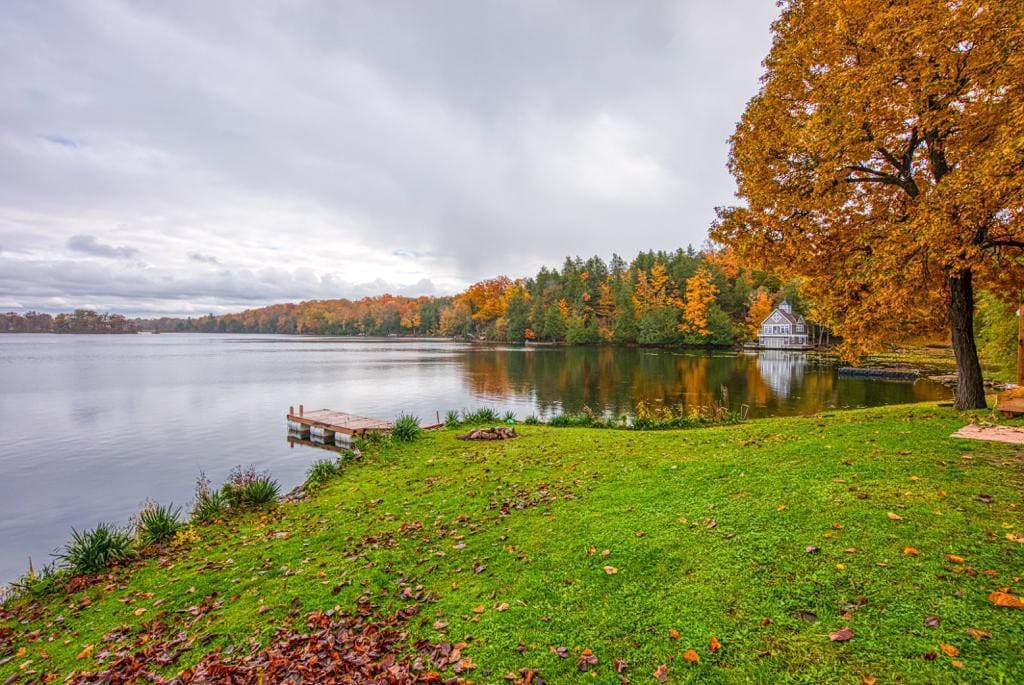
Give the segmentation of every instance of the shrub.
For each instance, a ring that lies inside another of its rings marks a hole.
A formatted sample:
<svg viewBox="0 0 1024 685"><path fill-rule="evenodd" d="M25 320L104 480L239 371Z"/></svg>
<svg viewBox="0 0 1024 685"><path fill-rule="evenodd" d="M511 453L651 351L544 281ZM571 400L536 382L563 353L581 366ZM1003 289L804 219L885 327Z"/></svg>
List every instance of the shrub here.
<svg viewBox="0 0 1024 685"><path fill-rule="evenodd" d="M537 425L541 423L539 419L536 415L532 414L526 417L523 421L524 424L529 425Z"/></svg>
<svg viewBox="0 0 1024 685"><path fill-rule="evenodd" d="M357 437L353 440L353 448L361 452L365 452L374 447L385 447L390 445L392 441L392 437L389 432L381 431L369 431Z"/></svg>
<svg viewBox="0 0 1024 685"><path fill-rule="evenodd" d="M94 529L83 531L72 529L72 538L65 546L63 551L55 555L58 561L65 566L75 575L98 573L117 563L131 558L135 553L129 532L101 522Z"/></svg>
<svg viewBox="0 0 1024 685"><path fill-rule="evenodd" d="M304 487L308 490L320 488L324 485L339 473L341 469L340 461L327 459L320 459L313 463L308 471Z"/></svg>
<svg viewBox="0 0 1024 685"><path fill-rule="evenodd" d="M227 499L218 491L212 489L209 479L201 472L196 481L195 498L190 517L191 521L197 523L208 523L225 517L228 504Z"/></svg>
<svg viewBox="0 0 1024 685"><path fill-rule="evenodd" d="M208 523L225 517L227 512L228 502L226 498L218 491L211 491L197 496L196 500L191 513L191 521L198 523Z"/></svg>
<svg viewBox="0 0 1024 685"><path fill-rule="evenodd" d="M170 541L182 527L183 523L180 518L180 508L172 508L174 504L167 506L151 503L142 509L138 516L137 527L137 536L140 543L144 546L163 544Z"/></svg>
<svg viewBox="0 0 1024 685"><path fill-rule="evenodd" d="M245 467L236 466L229 475L228 481L221 488L221 493L231 507L253 507L266 505L276 500L279 493L279 485L265 472L257 472L252 464Z"/></svg>
<svg viewBox="0 0 1024 685"><path fill-rule="evenodd" d="M509 424L514 424L516 421L516 414L512 411L507 411L502 417L502 422Z"/></svg>
<svg viewBox="0 0 1024 685"><path fill-rule="evenodd" d="M412 442L418 439L421 435L422 430L420 426L419 418L408 414L402 414L395 422L391 434L394 440L401 442Z"/></svg>
<svg viewBox="0 0 1024 685"><path fill-rule="evenodd" d="M498 422L499 418L497 414L492 408L480 408L472 412L463 412L464 423L471 424L476 424L493 423Z"/></svg>
<svg viewBox="0 0 1024 685"><path fill-rule="evenodd" d="M461 421L459 412L452 410L446 412L444 425L448 428L457 428L461 425Z"/></svg>
<svg viewBox="0 0 1024 685"><path fill-rule="evenodd" d="M280 491L279 484L274 480L267 476L260 476L246 484L244 488L240 491L240 501L242 506L255 507L265 506L274 503L277 499Z"/></svg>
<svg viewBox="0 0 1024 685"><path fill-rule="evenodd" d="M29 571L19 578L10 582L6 591L0 591L0 605L11 599L26 597L39 598L53 594L63 590L65 583L68 578L68 571L62 568L58 568L55 562L44 566L38 573L30 566Z"/></svg>

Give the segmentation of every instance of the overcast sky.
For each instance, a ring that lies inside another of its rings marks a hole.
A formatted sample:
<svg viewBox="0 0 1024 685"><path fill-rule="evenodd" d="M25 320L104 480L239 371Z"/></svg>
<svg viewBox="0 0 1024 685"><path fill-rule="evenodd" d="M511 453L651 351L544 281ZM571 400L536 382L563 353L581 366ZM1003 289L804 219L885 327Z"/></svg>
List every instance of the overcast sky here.
<svg viewBox="0 0 1024 685"><path fill-rule="evenodd" d="M731 203L734 185L725 168L728 136L757 85L777 9L771 0L421 2L90 1L5 0L0 6L0 310L92 308L136 314L226 312L274 302L395 292L405 294L445 294L493 275L526 276L571 254L632 257L641 249L669 249L703 242L716 205Z"/></svg>

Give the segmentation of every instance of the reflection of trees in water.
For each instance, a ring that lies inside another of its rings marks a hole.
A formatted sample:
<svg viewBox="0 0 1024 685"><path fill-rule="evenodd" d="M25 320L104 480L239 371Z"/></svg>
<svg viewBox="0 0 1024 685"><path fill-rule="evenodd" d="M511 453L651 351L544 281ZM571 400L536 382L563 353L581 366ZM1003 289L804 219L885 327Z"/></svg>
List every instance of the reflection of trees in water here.
<svg viewBox="0 0 1024 685"><path fill-rule="evenodd" d="M864 379L837 379L834 368L809 364L803 355L790 352L772 359L749 355L707 354L633 348L591 347L540 349L473 348L459 358L464 381L474 395L493 400L512 398L533 401L544 416L561 411L579 411L583 406L616 416L632 412L639 399L651 404L698 406L720 399L720 386L728 387L731 407L737 409L742 402L751 405L753 415L780 414L807 414L834 406L878 405L949 397L944 389L933 384L896 384Z"/></svg>

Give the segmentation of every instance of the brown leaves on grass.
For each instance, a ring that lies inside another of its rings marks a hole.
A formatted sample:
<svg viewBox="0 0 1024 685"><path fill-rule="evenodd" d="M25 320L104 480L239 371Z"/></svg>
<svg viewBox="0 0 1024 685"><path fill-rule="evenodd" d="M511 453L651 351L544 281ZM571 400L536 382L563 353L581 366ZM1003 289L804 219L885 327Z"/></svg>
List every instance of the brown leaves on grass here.
<svg viewBox="0 0 1024 685"><path fill-rule="evenodd" d="M660 682L666 682L668 679L668 667L664 664L660 664L655 670L653 674L654 679Z"/></svg>
<svg viewBox="0 0 1024 685"><path fill-rule="evenodd" d="M700 657L698 653L692 649L684 651L683 658L686 662L695 664L700 662Z"/></svg>
<svg viewBox="0 0 1024 685"><path fill-rule="evenodd" d="M993 591L988 597L988 601L993 605L1001 607L1024 609L1024 598L1015 596L1003 591Z"/></svg>
<svg viewBox="0 0 1024 685"><path fill-rule="evenodd" d="M589 648L585 648L577 660L577 667L580 671L585 672L598 664L598 659L594 653Z"/></svg>
<svg viewBox="0 0 1024 685"><path fill-rule="evenodd" d="M968 635L977 640L990 639L993 635L988 631L978 629L971 627L967 627L966 631Z"/></svg>
<svg viewBox="0 0 1024 685"><path fill-rule="evenodd" d="M890 520L895 521L899 521L903 520L903 517L895 513L890 511L891 512L887 512L887 518Z"/></svg>
<svg viewBox="0 0 1024 685"><path fill-rule="evenodd" d="M855 635L852 629L848 627L844 627L833 632L829 635L829 639L834 642L844 642L849 640Z"/></svg>
<svg viewBox="0 0 1024 685"><path fill-rule="evenodd" d="M966 562L965 558L957 555L951 554L946 554L945 559L951 563L958 564L962 564Z"/></svg>
<svg viewBox="0 0 1024 685"><path fill-rule="evenodd" d="M957 657L961 651L956 646L946 643L940 643L940 648L942 652L948 656L953 657Z"/></svg>

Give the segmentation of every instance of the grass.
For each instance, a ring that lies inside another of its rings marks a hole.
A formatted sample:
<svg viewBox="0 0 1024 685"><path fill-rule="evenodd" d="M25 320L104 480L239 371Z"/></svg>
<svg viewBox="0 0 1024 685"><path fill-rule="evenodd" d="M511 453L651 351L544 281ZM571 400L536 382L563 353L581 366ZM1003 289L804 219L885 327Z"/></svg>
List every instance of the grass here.
<svg viewBox="0 0 1024 685"><path fill-rule="evenodd" d="M56 557L61 564L75 574L89 574L102 572L112 565L130 559L136 552L129 532L105 523L100 523L93 528L81 531L73 530L71 539Z"/></svg>
<svg viewBox="0 0 1024 685"><path fill-rule="evenodd" d="M653 683L655 669L665 664L669 683L860 683L867 675L881 682L1024 682L1024 610L992 606L986 598L996 589L1024 595L1024 546L1013 537L1024 532L1022 450L1008 445L949 439L967 417L932 404L870 409L682 431L636 432L523 425L520 439L486 443L461 443L451 431L431 431L413 444L382 440L309 499L268 510L235 513L225 523L197 527L199 539L176 551L113 571L115 579L39 599L24 597L0 615L0 679L27 671L66 673L102 668L93 655L135 643L158 620L196 640L190 650L158 672L170 676L212 650L247 649L251 639L265 644L282 625L304 626L301 616L317 609L353 611L360 596L371 596L384 612L406 605L397 588L421 584L433 599L407 627L409 645L418 640L464 642L473 682L492 683L522 667L536 668L548 683L618 682L614 661L628 660L626 675L635 683ZM209 596L224 604L197 619L188 611ZM583 649L591 650L599 662L586 674L576 666ZM855 633L848 642L830 642L828 634L847 626ZM968 627L990 632L990 640L968 636ZM682 657L691 648L701 659L693 665ZM960 650L954 659L941 650L944 643ZM711 651L712 636L723 646Z"/></svg>
<svg viewBox="0 0 1024 685"><path fill-rule="evenodd" d="M136 532L139 543L144 547L152 545L159 545L169 542L184 525L180 517L180 509L173 506L150 503L141 510L138 516Z"/></svg>

